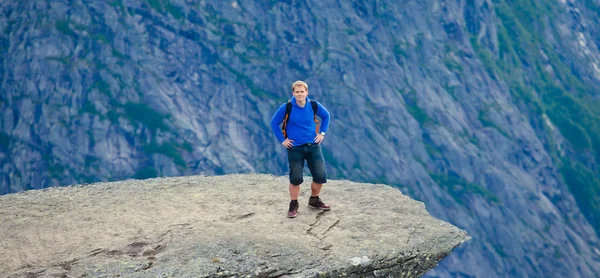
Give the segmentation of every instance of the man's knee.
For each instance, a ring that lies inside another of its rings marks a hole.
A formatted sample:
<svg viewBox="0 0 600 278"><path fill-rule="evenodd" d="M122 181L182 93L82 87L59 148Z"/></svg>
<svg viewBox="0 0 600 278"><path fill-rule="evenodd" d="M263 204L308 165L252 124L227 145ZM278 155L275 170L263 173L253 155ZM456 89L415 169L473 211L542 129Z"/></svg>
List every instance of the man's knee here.
<svg viewBox="0 0 600 278"><path fill-rule="evenodd" d="M297 186L303 183L302 167L290 167L289 179L291 184L295 186Z"/></svg>
<svg viewBox="0 0 600 278"><path fill-rule="evenodd" d="M302 153L297 151L288 150L289 173L289 179L291 184L295 186L299 185L303 182L303 178L302 174L304 166L304 159Z"/></svg>
<svg viewBox="0 0 600 278"><path fill-rule="evenodd" d="M323 162L317 162L311 170L311 174L313 179L313 182L317 183L322 184L327 182L327 176L325 166Z"/></svg>
<svg viewBox="0 0 600 278"><path fill-rule="evenodd" d="M323 160L319 160L313 162L310 168L310 171L313 178L313 182L322 184L327 182L327 176L326 171L325 164Z"/></svg>
<svg viewBox="0 0 600 278"><path fill-rule="evenodd" d="M324 171L316 171L315 175L314 173L313 176L313 181L314 183L323 184L327 182L326 172Z"/></svg>
<svg viewBox="0 0 600 278"><path fill-rule="evenodd" d="M303 179L301 178L299 179L290 179L290 184L292 184L294 186L298 186L303 183Z"/></svg>

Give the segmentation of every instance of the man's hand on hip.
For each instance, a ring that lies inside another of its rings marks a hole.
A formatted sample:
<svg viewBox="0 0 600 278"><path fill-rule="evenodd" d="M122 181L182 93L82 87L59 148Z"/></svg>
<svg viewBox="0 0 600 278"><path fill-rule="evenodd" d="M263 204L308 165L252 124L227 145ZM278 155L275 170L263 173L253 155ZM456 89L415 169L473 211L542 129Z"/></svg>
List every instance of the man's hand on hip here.
<svg viewBox="0 0 600 278"><path fill-rule="evenodd" d="M290 148L293 146L293 140L291 140L288 138L286 138L281 144L284 146L289 149Z"/></svg>
<svg viewBox="0 0 600 278"><path fill-rule="evenodd" d="M320 144L324 139L324 135L318 134L314 139L315 143Z"/></svg>

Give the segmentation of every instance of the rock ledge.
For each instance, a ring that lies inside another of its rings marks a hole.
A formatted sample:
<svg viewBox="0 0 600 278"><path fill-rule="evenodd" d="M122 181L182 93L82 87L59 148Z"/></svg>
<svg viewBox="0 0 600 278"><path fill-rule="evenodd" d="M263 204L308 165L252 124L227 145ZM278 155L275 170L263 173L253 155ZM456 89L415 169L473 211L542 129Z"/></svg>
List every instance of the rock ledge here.
<svg viewBox="0 0 600 278"><path fill-rule="evenodd" d="M306 206L309 195L310 178L306 179L301 192L299 216L294 219L286 219L287 201L287 178L261 174L212 176L196 176L138 180L59 187L0 196L0 273L5 277L418 277L437 265L453 248L470 239L465 231L430 216L423 205L389 186L338 180L329 181L324 187L322 198L334 207L330 212L313 211Z"/></svg>

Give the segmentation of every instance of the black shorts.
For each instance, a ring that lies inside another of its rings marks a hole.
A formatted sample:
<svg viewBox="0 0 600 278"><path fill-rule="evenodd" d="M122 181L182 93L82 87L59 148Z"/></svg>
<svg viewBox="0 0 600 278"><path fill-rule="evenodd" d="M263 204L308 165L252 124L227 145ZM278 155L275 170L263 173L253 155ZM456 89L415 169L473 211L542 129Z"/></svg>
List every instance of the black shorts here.
<svg viewBox="0 0 600 278"><path fill-rule="evenodd" d="M288 159L290 171L289 174L290 183L293 185L300 185L303 181L302 172L303 174L304 161L306 161L313 179L313 182L321 184L326 183L326 172L324 159L320 145L315 143L309 143L298 146L294 146L288 150Z"/></svg>

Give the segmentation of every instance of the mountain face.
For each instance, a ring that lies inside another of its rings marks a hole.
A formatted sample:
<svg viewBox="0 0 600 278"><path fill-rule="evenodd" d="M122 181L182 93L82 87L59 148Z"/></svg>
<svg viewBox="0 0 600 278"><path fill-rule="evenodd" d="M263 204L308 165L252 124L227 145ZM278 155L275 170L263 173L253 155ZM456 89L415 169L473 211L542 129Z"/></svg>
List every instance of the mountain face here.
<svg viewBox="0 0 600 278"><path fill-rule="evenodd" d="M268 125L275 110L291 96L291 82L301 79L309 83L309 97L322 103L331 112L331 124L323 145L330 178L389 184L424 202L430 214L466 230L474 238L454 251L427 275L434 277L592 277L600 273L600 171L596 165L600 160L600 4L596 1L486 0L444 1L221 1L165 0L105 1L28 1L6 0L0 2L0 189L3 194L60 185L163 176L259 172L286 176L287 160L284 148L277 142Z"/></svg>

